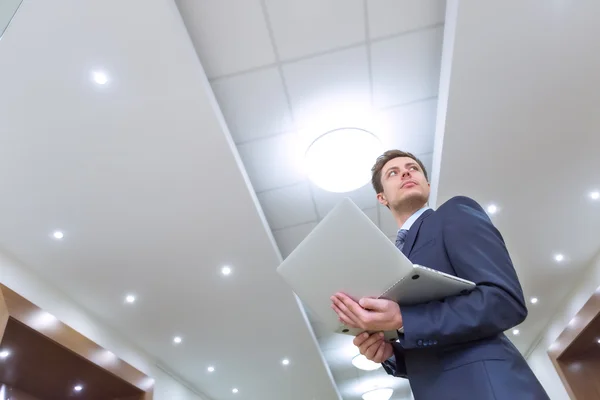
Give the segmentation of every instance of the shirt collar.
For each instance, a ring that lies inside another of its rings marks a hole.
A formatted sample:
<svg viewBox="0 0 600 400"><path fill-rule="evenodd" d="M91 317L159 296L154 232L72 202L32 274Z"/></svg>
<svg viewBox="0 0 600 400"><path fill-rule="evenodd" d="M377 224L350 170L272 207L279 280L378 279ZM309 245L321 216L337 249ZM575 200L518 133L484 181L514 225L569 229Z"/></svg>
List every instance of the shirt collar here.
<svg viewBox="0 0 600 400"><path fill-rule="evenodd" d="M410 229L416 220L426 211L432 208L428 207L430 206L425 206L414 213L408 220L404 223L400 229L403 230L410 230Z"/></svg>

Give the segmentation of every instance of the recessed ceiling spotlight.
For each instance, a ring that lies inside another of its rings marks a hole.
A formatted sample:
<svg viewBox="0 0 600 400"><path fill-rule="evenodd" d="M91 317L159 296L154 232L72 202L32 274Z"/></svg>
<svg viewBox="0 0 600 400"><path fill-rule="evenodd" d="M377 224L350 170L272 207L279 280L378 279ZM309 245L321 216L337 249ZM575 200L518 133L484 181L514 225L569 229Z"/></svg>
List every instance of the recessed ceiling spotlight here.
<svg viewBox="0 0 600 400"><path fill-rule="evenodd" d="M590 196L592 200L599 200L600 198L600 191L594 191L590 193Z"/></svg>
<svg viewBox="0 0 600 400"><path fill-rule="evenodd" d="M5 359L9 356L10 356L10 351L6 350L2 350L1 352L0 350L0 358Z"/></svg>
<svg viewBox="0 0 600 400"><path fill-rule="evenodd" d="M52 232L52 237L58 240L63 239L64 237L64 233L61 231L57 231L59 230Z"/></svg>
<svg viewBox="0 0 600 400"><path fill-rule="evenodd" d="M285 358L287 359L283 359L282 362L282 364L285 366L289 365L290 363L289 359Z"/></svg>
<svg viewBox="0 0 600 400"><path fill-rule="evenodd" d="M130 304L135 302L136 299L135 296L130 294L125 297L125 301L126 303L130 303Z"/></svg>
<svg viewBox="0 0 600 400"><path fill-rule="evenodd" d="M379 363L376 363L367 359L364 355L360 354L352 358L352 363L355 367L359 369L368 371L375 370L383 366Z"/></svg>
<svg viewBox="0 0 600 400"><path fill-rule="evenodd" d="M494 204L490 204L489 206L488 204L487 210L488 214L492 215L498 212L498 207Z"/></svg>
<svg viewBox="0 0 600 400"><path fill-rule="evenodd" d="M232 271L232 269L228 266L226 266L221 269L221 273L226 276L230 275Z"/></svg>
<svg viewBox="0 0 600 400"><path fill-rule="evenodd" d="M208 372L212 372L211 373L215 371L215 368L213 366L209 366L207 369Z"/></svg>
<svg viewBox="0 0 600 400"><path fill-rule="evenodd" d="M173 342L176 344L180 344L182 342L182 338L180 336L176 336L173 338Z"/></svg>
<svg viewBox="0 0 600 400"><path fill-rule="evenodd" d="M520 334L520 333L519 329L513 329L512 333L514 334L512 335L516 335L515 336Z"/></svg>
<svg viewBox="0 0 600 400"><path fill-rule="evenodd" d="M600 339L599 340L598 338L597 343L600 344Z"/></svg>
<svg viewBox="0 0 600 400"><path fill-rule="evenodd" d="M362 399L365 400L389 400L391 397L393 393L393 389L389 388L380 388L378 389L372 390L367 392L362 395Z"/></svg>
<svg viewBox="0 0 600 400"><path fill-rule="evenodd" d="M79 392L83 390L83 386L81 385L77 385L75 386L74 387L74 391Z"/></svg>
<svg viewBox="0 0 600 400"><path fill-rule="evenodd" d="M564 255L562 254L556 254L554 257L555 261L560 262L562 262L564 259Z"/></svg>
<svg viewBox="0 0 600 400"><path fill-rule="evenodd" d="M232 393L236 394L240 391L236 388L233 388L232 391Z"/></svg>
<svg viewBox="0 0 600 400"><path fill-rule="evenodd" d="M536 297L532 297L530 300L530 301L532 304L536 304L538 302L538 298Z"/></svg>
<svg viewBox="0 0 600 400"><path fill-rule="evenodd" d="M356 128L341 128L324 133L312 142L305 153L305 166L308 177L315 185L327 191L341 193L353 191L367 184L371 180L370 169L378 156L383 153L383 145L377 136L365 130Z"/></svg>
<svg viewBox="0 0 600 400"><path fill-rule="evenodd" d="M93 81L100 85L103 85L107 83L108 82L108 78L107 74L101 71L94 71L92 75Z"/></svg>

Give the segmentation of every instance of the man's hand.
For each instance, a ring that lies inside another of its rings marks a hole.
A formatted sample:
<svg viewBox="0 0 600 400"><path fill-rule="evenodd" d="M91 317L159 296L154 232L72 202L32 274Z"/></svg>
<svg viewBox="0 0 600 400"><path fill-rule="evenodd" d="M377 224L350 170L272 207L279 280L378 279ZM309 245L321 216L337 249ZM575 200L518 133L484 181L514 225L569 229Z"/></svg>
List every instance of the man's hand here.
<svg viewBox="0 0 600 400"><path fill-rule="evenodd" d="M353 342L359 349L360 353L370 360L377 363L381 363L390 358L394 353L392 345L385 341L383 333L375 333L370 335L367 333L363 333L354 338Z"/></svg>
<svg viewBox="0 0 600 400"><path fill-rule="evenodd" d="M398 330L403 326L401 313L398 304L390 300L382 299L362 298L358 303L343 293L337 293L331 297L332 303L332 307L338 315L340 321L349 327L361 329L365 331L385 331Z"/></svg>

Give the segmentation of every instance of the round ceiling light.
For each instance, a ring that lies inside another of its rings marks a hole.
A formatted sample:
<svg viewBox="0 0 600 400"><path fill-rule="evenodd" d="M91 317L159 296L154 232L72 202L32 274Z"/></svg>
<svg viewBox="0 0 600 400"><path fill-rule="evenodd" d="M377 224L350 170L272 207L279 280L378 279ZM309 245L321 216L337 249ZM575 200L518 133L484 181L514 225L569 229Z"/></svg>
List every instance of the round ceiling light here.
<svg viewBox="0 0 600 400"><path fill-rule="evenodd" d="M376 363L367 359L364 355L360 354L359 354L352 359L352 364L357 368L363 370L370 371L375 370L381 367L382 366L380 363Z"/></svg>
<svg viewBox="0 0 600 400"><path fill-rule="evenodd" d="M393 393L393 389L389 388L379 388L381 389L377 389L364 393L362 396L363 400L389 400L391 397Z"/></svg>
<svg viewBox="0 0 600 400"><path fill-rule="evenodd" d="M376 159L383 151L383 146L380 140L373 134L365 130L356 128L342 128L325 133L312 142L305 154L305 165L309 179L319 187L330 192L343 193L352 191L361 187L371 180L371 169Z"/></svg>
<svg viewBox="0 0 600 400"><path fill-rule="evenodd" d="M96 71L92 73L93 79L97 84L102 85L106 84L108 82L108 78L107 74L101 71Z"/></svg>

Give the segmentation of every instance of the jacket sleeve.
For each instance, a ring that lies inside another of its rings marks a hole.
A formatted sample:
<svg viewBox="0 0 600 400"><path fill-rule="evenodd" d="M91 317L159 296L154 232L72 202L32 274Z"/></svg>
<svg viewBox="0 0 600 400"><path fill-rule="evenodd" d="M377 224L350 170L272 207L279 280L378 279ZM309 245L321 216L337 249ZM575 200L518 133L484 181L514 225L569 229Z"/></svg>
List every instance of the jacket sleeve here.
<svg viewBox="0 0 600 400"><path fill-rule="evenodd" d="M443 205L443 242L450 262L459 277L475 282L477 287L468 294L446 298L445 300L410 306L401 307L404 327L404 337L399 340L404 349L453 345L496 335L521 323L527 317L527 310L520 284L516 273L502 237L480 205L473 200L465 197L455 197Z"/></svg>
<svg viewBox="0 0 600 400"><path fill-rule="evenodd" d="M393 343L394 350L394 354L391 358L387 360L382 363L384 370L390 375L397 377L407 378L407 373L404 356L402 347L397 343Z"/></svg>

